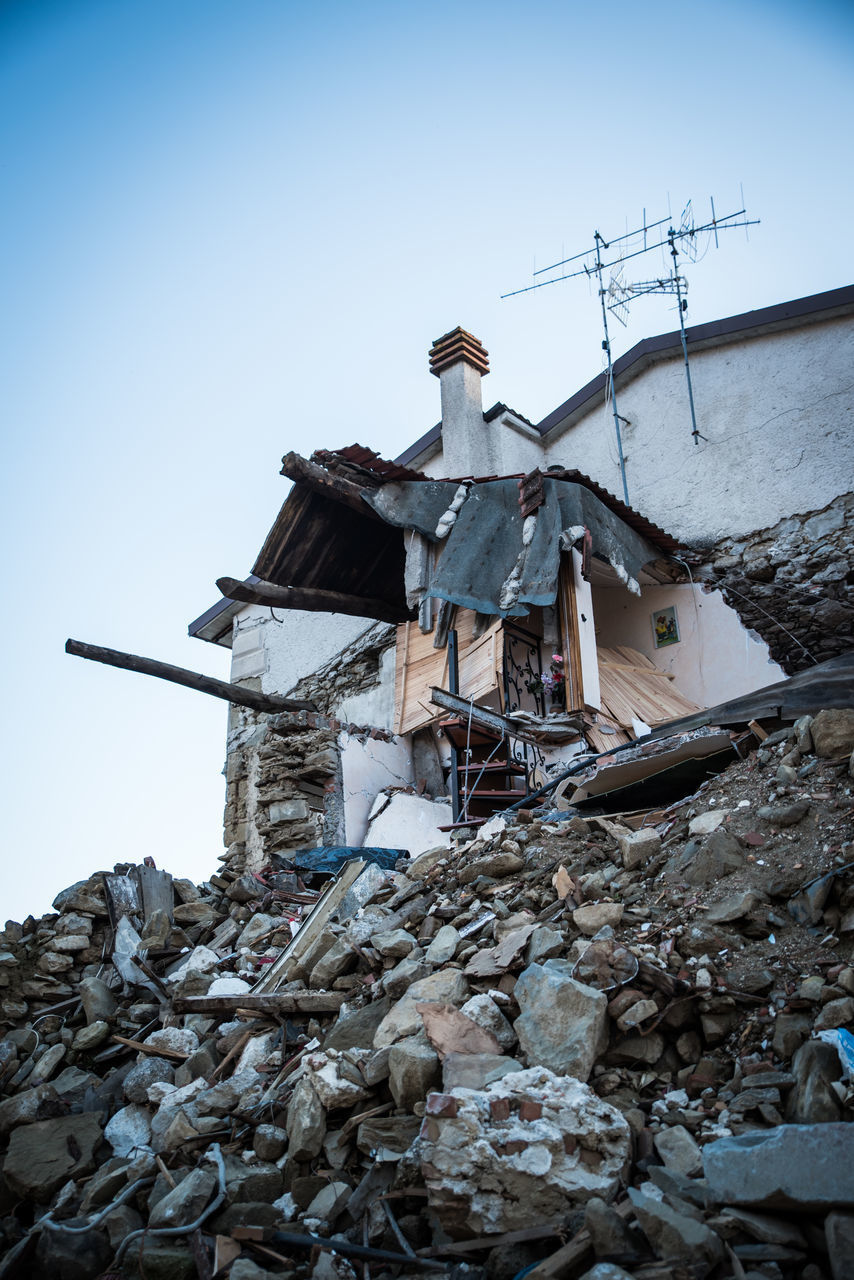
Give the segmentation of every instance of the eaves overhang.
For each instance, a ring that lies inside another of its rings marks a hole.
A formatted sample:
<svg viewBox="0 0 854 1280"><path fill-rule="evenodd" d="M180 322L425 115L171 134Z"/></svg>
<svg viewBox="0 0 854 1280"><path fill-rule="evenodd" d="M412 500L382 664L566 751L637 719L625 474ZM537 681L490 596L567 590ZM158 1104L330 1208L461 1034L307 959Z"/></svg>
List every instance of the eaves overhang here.
<svg viewBox="0 0 854 1280"><path fill-rule="evenodd" d="M192 638L196 638L231 649L234 617L247 606L243 603L230 600L223 597L188 625L188 635ZM253 573L244 580L248 584L256 584L259 580Z"/></svg>

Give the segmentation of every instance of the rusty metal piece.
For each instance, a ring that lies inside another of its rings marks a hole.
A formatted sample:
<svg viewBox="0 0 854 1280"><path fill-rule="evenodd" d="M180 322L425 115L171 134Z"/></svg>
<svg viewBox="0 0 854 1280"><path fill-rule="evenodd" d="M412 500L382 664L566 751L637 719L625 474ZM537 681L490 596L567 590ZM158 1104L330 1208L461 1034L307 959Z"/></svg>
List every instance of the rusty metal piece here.
<svg viewBox="0 0 854 1280"><path fill-rule="evenodd" d="M519 504L521 513L524 519L545 503L545 495L543 485L543 473L539 468L535 468L518 482L519 494Z"/></svg>

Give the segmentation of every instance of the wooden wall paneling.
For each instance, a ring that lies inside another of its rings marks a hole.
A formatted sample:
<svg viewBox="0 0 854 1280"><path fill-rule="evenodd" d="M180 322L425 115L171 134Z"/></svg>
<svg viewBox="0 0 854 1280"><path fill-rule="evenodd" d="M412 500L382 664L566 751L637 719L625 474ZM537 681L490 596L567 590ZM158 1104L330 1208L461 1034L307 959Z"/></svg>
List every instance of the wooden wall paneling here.
<svg viewBox="0 0 854 1280"><path fill-rule="evenodd" d="M448 647L438 650L433 647L433 634L421 632L417 623L400 624L397 633L395 687L395 733L408 733L432 723L442 714L429 699L431 687L448 688ZM460 695L478 699L498 688L503 657L501 623L499 619L475 641L473 635L475 614L472 610L457 609L456 625L458 639Z"/></svg>

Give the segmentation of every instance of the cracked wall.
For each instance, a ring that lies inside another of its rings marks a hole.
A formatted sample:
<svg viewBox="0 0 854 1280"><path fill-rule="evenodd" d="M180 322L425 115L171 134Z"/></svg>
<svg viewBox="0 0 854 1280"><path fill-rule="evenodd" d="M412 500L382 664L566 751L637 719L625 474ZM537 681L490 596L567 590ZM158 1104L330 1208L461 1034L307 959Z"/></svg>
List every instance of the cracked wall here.
<svg viewBox="0 0 854 1280"><path fill-rule="evenodd" d="M317 713L284 713L269 715L232 707L227 744L224 838L229 866L236 870L260 870L274 853L321 845L360 844L364 837L370 811L378 793L385 788L413 789L413 766L410 742L394 737L389 730L393 718L395 629L385 624L375 624L292 688L274 690L316 703ZM273 666L266 648L275 645L279 650L288 631L280 625L271 629L253 616L250 622L238 617L235 661L244 687L259 688L263 675ZM298 656L304 671L305 653Z"/></svg>
<svg viewBox="0 0 854 1280"><path fill-rule="evenodd" d="M854 328L850 317L842 316L691 351L691 372L700 442L694 444L683 362L676 356L636 369L616 382L630 505L683 542L711 547L722 539L747 537L759 529L769 529L795 512L818 512L850 490L854 466ZM578 415L572 425L547 440L547 462L577 468L618 495L622 489L611 411L600 399Z"/></svg>
<svg viewBox="0 0 854 1280"><path fill-rule="evenodd" d="M397 629L389 623L376 623L328 660L287 689L288 697L314 701L320 711L343 720L391 730L394 711L394 650Z"/></svg>
<svg viewBox="0 0 854 1280"><path fill-rule="evenodd" d="M738 614L744 626L768 644L771 659L789 674L851 648L852 638L851 482L854 466L854 325L845 315L692 350L691 371L700 441L694 444L683 363L671 357L628 372L617 383L629 499L633 507L705 557L707 576ZM622 488L610 411L599 401L547 443L547 462L575 466L617 494Z"/></svg>

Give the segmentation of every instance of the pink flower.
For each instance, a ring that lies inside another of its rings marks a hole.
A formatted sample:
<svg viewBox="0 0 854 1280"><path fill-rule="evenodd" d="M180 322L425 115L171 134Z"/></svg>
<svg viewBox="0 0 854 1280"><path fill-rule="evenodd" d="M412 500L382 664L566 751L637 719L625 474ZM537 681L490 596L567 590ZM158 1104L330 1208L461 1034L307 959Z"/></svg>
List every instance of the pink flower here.
<svg viewBox="0 0 854 1280"><path fill-rule="evenodd" d="M558 663L562 663L563 659L562 655L557 653L552 653L552 661Z"/></svg>

